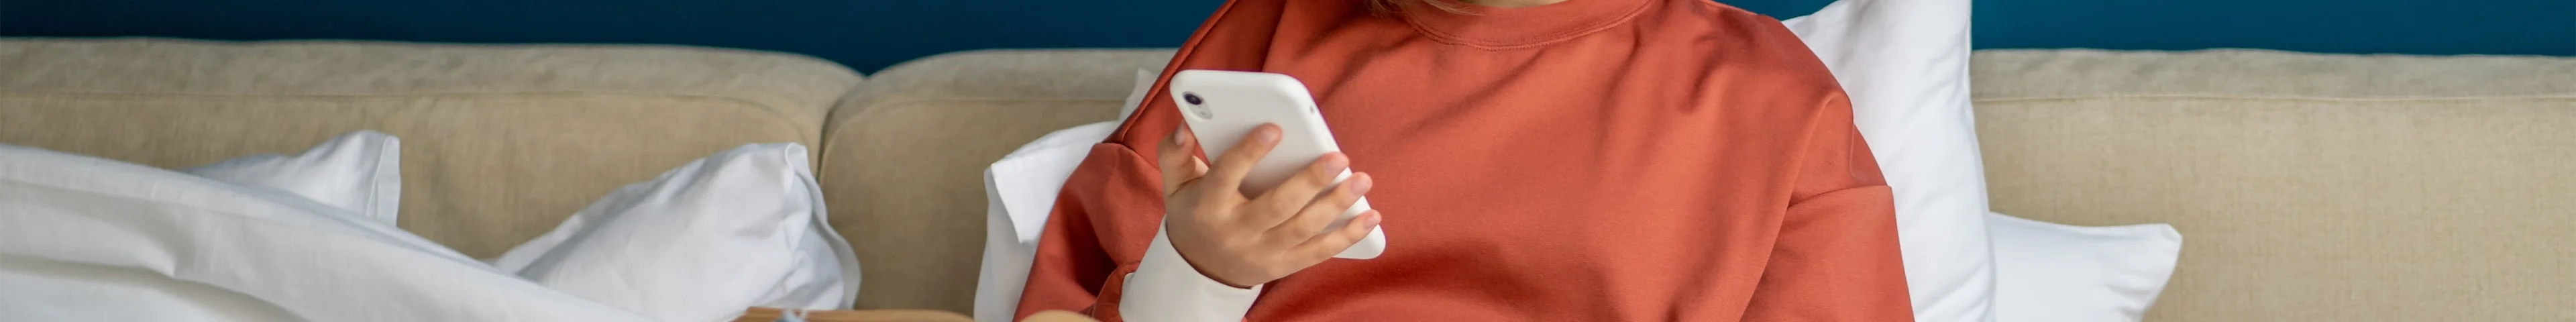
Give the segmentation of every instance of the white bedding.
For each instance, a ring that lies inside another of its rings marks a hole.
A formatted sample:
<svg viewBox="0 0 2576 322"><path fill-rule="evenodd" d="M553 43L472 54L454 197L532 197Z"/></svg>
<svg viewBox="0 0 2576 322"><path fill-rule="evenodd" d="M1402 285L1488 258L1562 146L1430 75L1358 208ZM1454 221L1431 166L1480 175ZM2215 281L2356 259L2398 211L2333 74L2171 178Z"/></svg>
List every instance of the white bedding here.
<svg viewBox="0 0 2576 322"><path fill-rule="evenodd" d="M385 223L397 223L400 193L399 140L390 135L374 131L358 131L341 135L294 156L263 154L241 157L181 170L186 173L248 186L268 187L299 195L323 204L353 211L357 214Z"/></svg>
<svg viewBox="0 0 2576 322"><path fill-rule="evenodd" d="M521 279L395 227L341 209L273 189L253 189L168 170L25 147L0 145L0 321L117 320L214 321L226 320L399 321L614 321L649 320L632 312L568 295Z"/></svg>
<svg viewBox="0 0 2576 322"><path fill-rule="evenodd" d="M623 187L573 215L555 230L514 248L493 262L493 266L558 291L670 321L714 321L734 318L752 306L803 309L840 309L852 302L859 288L859 265L847 242L829 227L819 186L811 176L808 150L795 143L749 144L706 157L666 172L655 179Z"/></svg>

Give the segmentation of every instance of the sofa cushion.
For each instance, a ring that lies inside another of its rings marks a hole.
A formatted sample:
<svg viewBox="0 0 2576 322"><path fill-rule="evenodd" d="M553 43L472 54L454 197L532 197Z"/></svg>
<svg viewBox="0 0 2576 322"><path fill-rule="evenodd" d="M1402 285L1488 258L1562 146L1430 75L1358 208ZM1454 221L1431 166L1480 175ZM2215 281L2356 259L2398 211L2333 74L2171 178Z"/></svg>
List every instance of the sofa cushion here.
<svg viewBox="0 0 2576 322"><path fill-rule="evenodd" d="M2148 321L2427 321L2440 320L2519 321L2576 319L2576 248L2566 245L2576 228L2576 58L2469 56L2324 55L2250 50L2175 52L2118 52L2083 50L1992 50L1976 53L1974 75L1979 130L1995 212L2082 226L2166 222L2189 235L2167 289L2148 313Z"/></svg>
<svg viewBox="0 0 2576 322"><path fill-rule="evenodd" d="M873 245L857 250L868 285L859 296L857 308L925 308L971 313L985 228L983 169L1018 147L1049 132L1081 124L1111 120L1119 114L1119 104L1128 93L1136 68L1158 68L1170 59L1171 49L1153 50L1014 50L949 53L908 62L883 70L835 110L824 142L821 181L835 217L832 224L855 245Z"/></svg>
<svg viewBox="0 0 2576 322"><path fill-rule="evenodd" d="M642 181L699 157L747 143L784 141L817 145L825 113L861 77L831 62L794 55L691 47L579 45L503 46L334 41L226 42L164 39L14 39L0 39L0 106L0 142L93 155L163 167L190 166L253 153L289 153L344 132L372 129L403 138L401 226L472 256L488 258L550 229L588 203L625 183Z"/></svg>

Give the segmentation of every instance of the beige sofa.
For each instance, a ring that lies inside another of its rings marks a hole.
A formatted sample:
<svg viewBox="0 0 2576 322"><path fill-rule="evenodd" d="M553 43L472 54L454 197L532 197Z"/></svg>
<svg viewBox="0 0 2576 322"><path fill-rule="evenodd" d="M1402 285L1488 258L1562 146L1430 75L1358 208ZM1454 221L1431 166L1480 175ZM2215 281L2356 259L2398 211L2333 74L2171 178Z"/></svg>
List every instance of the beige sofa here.
<svg viewBox="0 0 2576 322"><path fill-rule="evenodd" d="M814 147L833 222L858 250L866 270L859 308L968 311L984 228L980 168L1027 141L1054 129L1111 119L1137 68L1159 69L1169 50L1052 50L963 52L926 58L892 67L868 79L832 63L795 55L689 47L556 45L498 46L325 41L240 43L150 39L0 39L0 141L178 168L258 152L291 152L342 132L374 128L405 140L403 227L472 255L488 257L543 232L600 194L742 142L800 142ZM2317 55L2262 51L2137 52L2008 50L1978 52L1974 76L1981 138L1996 211L2071 224L2173 223L2187 238L2180 265L2150 321L2271 321L2576 320L2576 185L2576 58Z"/></svg>

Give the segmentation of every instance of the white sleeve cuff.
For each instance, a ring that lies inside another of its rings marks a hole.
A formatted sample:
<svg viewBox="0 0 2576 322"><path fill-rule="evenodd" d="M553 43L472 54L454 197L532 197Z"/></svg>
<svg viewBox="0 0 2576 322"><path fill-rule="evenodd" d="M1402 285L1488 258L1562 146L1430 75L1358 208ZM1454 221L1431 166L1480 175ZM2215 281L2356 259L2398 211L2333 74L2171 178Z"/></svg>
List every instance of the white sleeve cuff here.
<svg viewBox="0 0 2576 322"><path fill-rule="evenodd" d="M1146 322L1183 321L1241 321L1259 294L1262 286L1256 285L1249 289L1237 288L1215 281L1198 272L1173 249L1164 232L1159 229L1135 272L1131 273L1125 281L1118 314L1127 321Z"/></svg>

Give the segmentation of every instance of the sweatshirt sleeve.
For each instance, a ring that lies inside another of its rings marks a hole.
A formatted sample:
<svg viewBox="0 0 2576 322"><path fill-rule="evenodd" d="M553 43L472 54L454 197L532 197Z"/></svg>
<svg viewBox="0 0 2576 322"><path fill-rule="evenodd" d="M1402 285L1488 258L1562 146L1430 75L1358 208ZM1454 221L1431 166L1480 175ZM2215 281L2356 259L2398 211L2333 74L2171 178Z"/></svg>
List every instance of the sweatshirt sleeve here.
<svg viewBox="0 0 2576 322"><path fill-rule="evenodd" d="M1071 177L1044 229L1015 320L1046 310L1073 310L1106 321L1240 321L1259 294L1259 285L1251 289L1234 288L1205 277L1173 251L1161 229L1162 210L1158 169L1140 155L1117 143L1097 144Z"/></svg>
<svg viewBox="0 0 2576 322"><path fill-rule="evenodd" d="M1139 106L1104 143L1096 145L1068 180L1045 227L1015 319L1046 310L1074 310L1104 321L1240 321L1260 289L1237 289L1207 278L1179 257L1161 237L1162 201L1159 169L1154 165L1155 147L1182 123L1167 92L1162 91L1176 71L1192 69L1261 70L1271 38L1289 0L1230 0L1221 5L1179 49Z"/></svg>
<svg viewBox="0 0 2576 322"><path fill-rule="evenodd" d="M1866 143L1852 124L1848 101L1838 93L1829 98L1809 132L1791 202L1782 219L1776 241L1744 317L1748 321L1913 321L1900 254L1891 192L1885 184Z"/></svg>
<svg viewBox="0 0 2576 322"><path fill-rule="evenodd" d="M1177 321L1240 321L1246 317L1249 309L1260 293L1261 285L1255 285L1249 289L1237 288L1215 281L1201 273L1180 257L1170 244L1165 234L1158 231L1137 269L1126 280L1123 291L1125 295L1118 311L1124 320L1144 322Z"/></svg>

